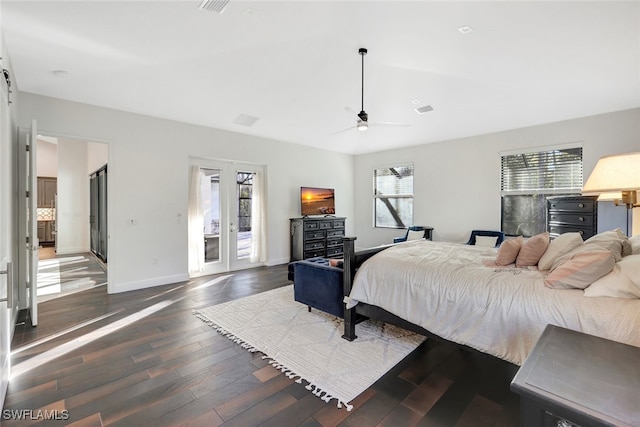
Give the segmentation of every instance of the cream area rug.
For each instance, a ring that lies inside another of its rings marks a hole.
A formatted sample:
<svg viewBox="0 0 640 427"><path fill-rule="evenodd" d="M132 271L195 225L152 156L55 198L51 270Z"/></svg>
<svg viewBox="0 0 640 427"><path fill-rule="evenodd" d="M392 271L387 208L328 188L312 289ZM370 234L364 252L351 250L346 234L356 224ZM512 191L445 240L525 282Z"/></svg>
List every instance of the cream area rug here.
<svg viewBox="0 0 640 427"><path fill-rule="evenodd" d="M294 301L293 284L269 291L195 311L195 315L224 335L240 344L249 351L259 351L276 367L294 381L308 383L307 388L326 402L336 399L338 407L352 408L349 402L359 395L424 341L425 337L394 326L367 320L357 326L357 338L353 343L343 339L343 320L317 310L308 313L307 306Z"/></svg>

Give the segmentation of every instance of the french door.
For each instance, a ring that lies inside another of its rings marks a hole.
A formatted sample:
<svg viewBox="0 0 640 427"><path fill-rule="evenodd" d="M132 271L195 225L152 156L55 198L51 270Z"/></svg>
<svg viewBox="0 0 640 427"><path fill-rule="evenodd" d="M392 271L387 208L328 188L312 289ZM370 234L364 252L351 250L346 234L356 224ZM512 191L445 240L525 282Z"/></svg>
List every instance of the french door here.
<svg viewBox="0 0 640 427"><path fill-rule="evenodd" d="M107 226L107 165L105 165L90 175L90 247L92 252L104 262L107 263L107 243L108 239Z"/></svg>
<svg viewBox="0 0 640 427"><path fill-rule="evenodd" d="M257 265L250 261L251 246L256 237L252 225L253 181L254 173L263 173L263 166L231 162L207 160L193 160L192 167L198 169L199 173L190 175L192 180L197 178L197 191L190 191L190 205L198 205L199 218L190 218L189 246L199 249L190 252L190 257L201 257L200 268L190 268L192 277L249 268ZM194 260L190 258L190 266L194 265ZM199 196L198 204L193 198Z"/></svg>

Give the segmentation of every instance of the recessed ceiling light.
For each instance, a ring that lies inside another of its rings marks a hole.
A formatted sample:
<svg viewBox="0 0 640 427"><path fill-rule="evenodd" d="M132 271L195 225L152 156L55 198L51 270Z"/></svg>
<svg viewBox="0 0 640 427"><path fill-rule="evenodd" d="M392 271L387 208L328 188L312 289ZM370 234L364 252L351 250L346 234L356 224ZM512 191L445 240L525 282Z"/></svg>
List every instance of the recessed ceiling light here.
<svg viewBox="0 0 640 427"><path fill-rule="evenodd" d="M473 31L473 28L469 26L463 26L459 28L458 27L458 31L462 33L462 34L466 34Z"/></svg>
<svg viewBox="0 0 640 427"><path fill-rule="evenodd" d="M419 104L420 102L420 100L416 98L411 100L412 104Z"/></svg>

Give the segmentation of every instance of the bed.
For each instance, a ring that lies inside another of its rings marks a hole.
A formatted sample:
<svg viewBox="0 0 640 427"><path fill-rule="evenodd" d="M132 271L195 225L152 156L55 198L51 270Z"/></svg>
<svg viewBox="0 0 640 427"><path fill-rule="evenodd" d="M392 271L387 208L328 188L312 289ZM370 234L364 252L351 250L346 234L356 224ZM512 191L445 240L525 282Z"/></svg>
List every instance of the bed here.
<svg viewBox="0 0 640 427"><path fill-rule="evenodd" d="M351 340L356 338L356 318L363 316L383 320L429 336L435 336L497 357L518 365L522 364L548 323L640 347L640 298L585 297L583 289L552 289L545 286L545 278L548 272L539 270L536 266L517 268L513 265L501 266L491 265L497 254L497 249L426 240L407 242L392 247L368 251L364 257L354 251L354 238L345 238L344 279L346 309L344 338Z"/></svg>

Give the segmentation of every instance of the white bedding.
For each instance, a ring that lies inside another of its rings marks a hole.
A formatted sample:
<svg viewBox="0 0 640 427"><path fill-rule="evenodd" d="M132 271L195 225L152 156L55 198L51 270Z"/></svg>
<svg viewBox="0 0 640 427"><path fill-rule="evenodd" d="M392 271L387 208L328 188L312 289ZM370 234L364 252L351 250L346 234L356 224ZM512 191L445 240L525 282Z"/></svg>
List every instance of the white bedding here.
<svg viewBox="0 0 640 427"><path fill-rule="evenodd" d="M552 324L640 347L640 299L624 299L601 297L593 298L585 297L582 290L573 289L563 290L545 288L542 274L534 267L518 268L512 267L486 267L482 261L496 259L496 249L425 240L401 243L381 252L365 262L357 272L347 308L362 302L378 306L445 339L468 346L519 365L523 362L547 324Z"/></svg>

